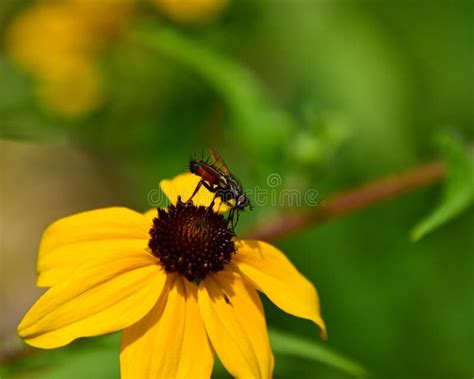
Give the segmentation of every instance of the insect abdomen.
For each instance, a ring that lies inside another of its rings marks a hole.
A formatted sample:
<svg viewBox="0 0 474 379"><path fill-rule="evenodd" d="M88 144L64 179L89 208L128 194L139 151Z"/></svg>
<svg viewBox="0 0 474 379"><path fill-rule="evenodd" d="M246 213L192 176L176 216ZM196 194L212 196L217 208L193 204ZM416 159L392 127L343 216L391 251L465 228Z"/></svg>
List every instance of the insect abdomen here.
<svg viewBox="0 0 474 379"><path fill-rule="evenodd" d="M190 172L201 177L204 180L210 184L213 185L218 181L219 177L219 173L214 169L208 165L206 164L202 164L201 162L197 161L191 161L189 165Z"/></svg>

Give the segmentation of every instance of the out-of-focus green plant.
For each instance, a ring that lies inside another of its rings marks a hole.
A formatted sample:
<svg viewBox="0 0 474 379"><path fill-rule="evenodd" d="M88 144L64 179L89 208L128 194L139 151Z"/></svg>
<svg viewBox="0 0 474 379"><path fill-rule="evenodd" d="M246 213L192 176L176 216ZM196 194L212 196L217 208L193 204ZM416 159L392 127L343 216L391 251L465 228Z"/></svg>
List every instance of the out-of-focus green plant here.
<svg viewBox="0 0 474 379"><path fill-rule="evenodd" d="M31 356L18 363L4 365L0 369L0 373L7 378L13 379L32 376L36 379L61 379L67 377L73 377L85 375L94 378L117 378L119 374L119 356L120 332L115 334L78 341L69 346L57 350L31 351ZM367 376L367 371L361 365L339 354L321 343L317 343L291 334L275 330L269 331L272 348L277 357L297 357L309 362L318 362L330 367L336 372L342 372L354 377ZM214 371L217 378L229 377L220 362L216 362Z"/></svg>
<svg viewBox="0 0 474 379"><path fill-rule="evenodd" d="M438 136L438 143L447 162L449 171L443 194L439 204L430 214L416 225L412 231L411 236L414 241L418 240L463 212L469 208L474 202L474 156L472 152L462 141L459 137L446 133Z"/></svg>
<svg viewBox="0 0 474 379"><path fill-rule="evenodd" d="M191 23L198 23L211 20L225 8L228 6L229 0L152 0L155 5L164 13L169 17L178 22L186 24Z"/></svg>

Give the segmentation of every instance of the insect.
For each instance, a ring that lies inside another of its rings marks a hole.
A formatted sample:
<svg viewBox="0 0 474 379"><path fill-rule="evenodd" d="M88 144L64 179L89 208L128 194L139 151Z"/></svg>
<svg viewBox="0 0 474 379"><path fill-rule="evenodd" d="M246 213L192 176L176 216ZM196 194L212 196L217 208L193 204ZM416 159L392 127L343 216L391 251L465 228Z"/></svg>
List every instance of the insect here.
<svg viewBox="0 0 474 379"><path fill-rule="evenodd" d="M215 194L209 208L213 208L216 198L220 198L222 202L230 207L229 215L227 220L231 223L232 229L235 229L239 218L239 212L248 207L252 210L252 206L248 197L244 192L240 183L230 172L219 153L215 149L210 149L210 153L212 161L201 159L192 159L189 163L189 168L190 172L202 178L201 179L195 189L188 201L189 203L202 186Z"/></svg>

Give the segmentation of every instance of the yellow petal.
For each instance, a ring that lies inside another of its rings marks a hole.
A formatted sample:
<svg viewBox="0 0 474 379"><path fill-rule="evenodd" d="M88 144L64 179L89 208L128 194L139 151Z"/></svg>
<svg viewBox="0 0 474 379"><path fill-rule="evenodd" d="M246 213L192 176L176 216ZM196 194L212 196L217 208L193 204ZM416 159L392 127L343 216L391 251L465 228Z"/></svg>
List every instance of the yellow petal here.
<svg viewBox="0 0 474 379"><path fill-rule="evenodd" d="M53 348L65 345L79 337L95 336L120 330L133 324L146 315L156 302L162 291L166 276L154 257L142 251L121 256L116 259L97 259L77 270L73 276L67 281L59 284L48 290L33 306L25 316L18 328L19 335L30 345L42 348Z"/></svg>
<svg viewBox="0 0 474 379"><path fill-rule="evenodd" d="M213 360L213 354L199 312L197 301L197 286L179 276L169 275L168 285L160 299L150 312L142 320L123 331L120 356L121 364L121 375L123 379L148 378L209 378L212 372Z"/></svg>
<svg viewBox="0 0 474 379"><path fill-rule="evenodd" d="M143 213L143 214L148 221L149 222L149 226L150 228L153 223L154 218L158 217L158 213L157 208L152 208Z"/></svg>
<svg viewBox="0 0 474 379"><path fill-rule="evenodd" d="M169 180L162 180L160 183L160 187L163 192L173 204L177 203L178 196L181 196L181 200L185 202L190 198L201 179L199 176L189 173L185 173L176 176ZM215 194L206 189L203 185L192 199L193 203L198 206L201 205L207 207L210 205ZM213 208L215 212L224 212L230 208L222 203L218 197Z"/></svg>
<svg viewBox="0 0 474 379"><path fill-rule="evenodd" d="M321 328L321 337L326 338L326 330L325 325L320 313L320 307L318 295L314 286L300 273L297 270L284 254L274 247L266 243L259 241L240 241L236 243L237 251L233 262L244 276L260 290L266 294L274 304L286 312L296 316L311 320Z"/></svg>
<svg viewBox="0 0 474 379"><path fill-rule="evenodd" d="M45 250L51 249L59 245L80 241L93 240L118 239L138 239L143 238L148 239L148 233L150 226L149 222L142 214L126 208L118 207L107 208L83 212L58 220L48 227L43 236L41 248Z"/></svg>
<svg viewBox="0 0 474 379"><path fill-rule="evenodd" d="M84 212L58 220L48 227L44 233L41 242L38 257L37 271L39 275L37 285L46 287L55 285L66 279L83 263L95 257L115 251L118 256L131 250L136 251L146 249L148 238L148 233L151 223L141 214L125 208L114 207Z"/></svg>
<svg viewBox="0 0 474 379"><path fill-rule="evenodd" d="M60 246L40 255L38 261L38 276L36 285L40 287L50 287L66 281L78 270L84 265L87 265L99 257L105 259L114 260L122 256L126 256L131 252L144 252L147 247L147 241L143 239L130 240L124 239L122 240L113 240L77 242Z"/></svg>
<svg viewBox="0 0 474 379"><path fill-rule="evenodd" d="M263 308L257 292L247 283L243 281L239 274L226 271L222 271L217 274L208 277L200 283L198 299L201 313L205 327L212 344L221 361L226 368L234 377L245 378L271 378L273 369L274 361L268 338Z"/></svg>

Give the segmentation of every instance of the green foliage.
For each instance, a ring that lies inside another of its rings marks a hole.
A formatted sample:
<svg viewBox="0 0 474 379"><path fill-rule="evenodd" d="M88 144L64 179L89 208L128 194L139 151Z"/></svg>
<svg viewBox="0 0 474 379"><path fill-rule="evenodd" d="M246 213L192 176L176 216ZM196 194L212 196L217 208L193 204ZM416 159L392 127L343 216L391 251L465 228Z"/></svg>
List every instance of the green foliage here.
<svg viewBox="0 0 474 379"><path fill-rule="evenodd" d="M258 78L243 65L219 53L208 48L200 42L186 36L170 28L158 28L153 25L145 24L138 27L133 35L138 44L143 44L195 74L202 78L218 95L228 108L232 119L232 126L237 129L236 136L243 137L241 142L247 144L255 150L271 151L288 139L295 127L294 121L283 111L273 105L269 95Z"/></svg>
<svg viewBox="0 0 474 379"><path fill-rule="evenodd" d="M320 343L316 343L307 339L277 330L273 329L269 331L272 348L275 354L285 355L303 358L308 360L322 363L357 377L366 376L368 372L361 365L331 350L326 346Z"/></svg>
<svg viewBox="0 0 474 379"><path fill-rule="evenodd" d="M8 364L4 364L1 369L2 378L7 378L14 379L18 378L51 379L76 378L108 379L119 378L119 358L118 354L119 338L120 334L111 334L103 337L91 338L77 341L69 346L63 348L51 350L30 350L28 354L23 358L18 359Z"/></svg>
<svg viewBox="0 0 474 379"><path fill-rule="evenodd" d="M8 364L3 365L0 372L3 378L13 379L25 377L37 379L50 379L77 378L85 377L93 379L119 378L119 357L118 350L120 342L120 332L106 336L86 339L78 341L69 346L53 350L31 350L31 353L20 359ZM347 358L331 350L325 346L291 334L276 330L269 330L270 338L273 351L278 356L297 357L312 362L319 362L346 373L352 376L364 376L368 373L363 367ZM227 375L225 369L220 362L216 361L214 375L219 377Z"/></svg>
<svg viewBox="0 0 474 379"><path fill-rule="evenodd" d="M417 241L426 235L454 218L469 208L474 203L474 155L471 150L467 147L459 137L449 134L442 134L439 138L439 144L448 166L448 176L444 186L443 194L439 204L432 212L415 226L411 234L412 240Z"/></svg>
<svg viewBox="0 0 474 379"><path fill-rule="evenodd" d="M36 141L54 144L64 144L68 142L69 138L67 131L63 129L56 128L53 121L49 120L45 117L36 113L35 105L30 92L30 87L31 83L15 69L11 62L9 62L5 55L0 51L0 81L2 84L0 87L0 138L13 140Z"/></svg>

